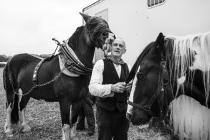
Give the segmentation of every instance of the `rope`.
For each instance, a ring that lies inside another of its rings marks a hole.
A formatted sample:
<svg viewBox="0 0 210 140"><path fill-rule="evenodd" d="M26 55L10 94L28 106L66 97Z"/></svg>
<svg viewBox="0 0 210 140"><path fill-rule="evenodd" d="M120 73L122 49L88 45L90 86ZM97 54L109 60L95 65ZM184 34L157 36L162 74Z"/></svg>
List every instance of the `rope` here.
<svg viewBox="0 0 210 140"><path fill-rule="evenodd" d="M31 89L21 95L24 96L28 95L36 88L46 86L57 80L65 69L65 66L53 79L47 82L42 84L38 84L32 87ZM15 94L19 95L16 93L15 93Z"/></svg>

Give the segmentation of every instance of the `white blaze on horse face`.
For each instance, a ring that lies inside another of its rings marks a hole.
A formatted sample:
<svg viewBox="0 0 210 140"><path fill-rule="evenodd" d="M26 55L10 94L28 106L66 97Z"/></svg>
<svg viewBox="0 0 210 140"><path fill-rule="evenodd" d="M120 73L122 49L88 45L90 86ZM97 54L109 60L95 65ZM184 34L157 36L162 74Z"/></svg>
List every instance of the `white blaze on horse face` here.
<svg viewBox="0 0 210 140"><path fill-rule="evenodd" d="M131 102L133 102L134 92L136 88L137 76L136 77L137 74L136 72L135 77L133 81L132 88L130 93L129 100ZM132 114L132 112L133 106L132 106L128 104L127 112L128 114ZM138 72L140 68L140 65L137 71Z"/></svg>

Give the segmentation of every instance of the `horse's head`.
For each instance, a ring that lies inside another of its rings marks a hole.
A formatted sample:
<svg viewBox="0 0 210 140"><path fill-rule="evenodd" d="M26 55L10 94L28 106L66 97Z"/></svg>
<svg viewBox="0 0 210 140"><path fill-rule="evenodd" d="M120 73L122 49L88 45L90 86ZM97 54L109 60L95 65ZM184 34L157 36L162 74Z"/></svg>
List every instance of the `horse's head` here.
<svg viewBox="0 0 210 140"><path fill-rule="evenodd" d="M144 50L138 58L131 71L129 75L128 80L130 79L134 79L128 103L127 117L131 120L134 125L143 124L147 122L151 119L152 116L160 115L160 112L165 110L165 104L166 100L164 94L166 94L164 90L167 85L169 81L169 76L167 71L166 58L165 42L164 37L162 33L160 33L155 42L150 43Z"/></svg>
<svg viewBox="0 0 210 140"><path fill-rule="evenodd" d="M79 14L81 14L83 18L86 23L85 27L87 32L87 34L86 39L89 45L94 47L101 48L102 48L104 44L106 39L108 38L110 32L111 33L112 33L107 22L103 19L100 17L91 16L81 13Z"/></svg>
<svg viewBox="0 0 210 140"><path fill-rule="evenodd" d="M78 27L71 37L68 40L68 44L74 52L78 58L80 62L76 62L79 63L83 62L82 63L82 67L85 66L86 68L81 68L84 69L88 68L91 69L93 65L93 59L95 48L95 47L100 48L102 48L109 36L110 30L107 22L103 19L99 17L94 17L81 13L80 13L84 20L86 24L83 26Z"/></svg>

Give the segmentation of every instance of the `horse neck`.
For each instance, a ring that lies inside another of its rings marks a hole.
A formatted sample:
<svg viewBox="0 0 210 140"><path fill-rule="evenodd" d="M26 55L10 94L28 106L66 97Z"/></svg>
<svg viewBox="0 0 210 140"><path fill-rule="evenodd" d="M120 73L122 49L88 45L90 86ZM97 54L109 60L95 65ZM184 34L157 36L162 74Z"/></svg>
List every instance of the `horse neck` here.
<svg viewBox="0 0 210 140"><path fill-rule="evenodd" d="M71 38L70 38L68 43L74 51L77 56L79 59L86 67L91 68L93 66L92 62L94 54L95 48L96 47L90 46L90 42L88 40L89 36L87 31L85 27L83 26L78 28L79 31L77 31L75 32Z"/></svg>

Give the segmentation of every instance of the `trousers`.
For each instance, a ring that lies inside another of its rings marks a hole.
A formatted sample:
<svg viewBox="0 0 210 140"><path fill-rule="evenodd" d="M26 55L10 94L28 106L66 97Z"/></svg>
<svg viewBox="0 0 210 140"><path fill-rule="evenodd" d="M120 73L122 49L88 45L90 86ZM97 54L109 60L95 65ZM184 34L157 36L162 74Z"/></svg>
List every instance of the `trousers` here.
<svg viewBox="0 0 210 140"><path fill-rule="evenodd" d="M126 117L126 112L121 112L116 109L117 110L111 111L105 110L105 109L98 106L97 105L96 115L96 119L98 127L98 140L127 140L128 138L128 134L127 134L129 127L129 122Z"/></svg>

